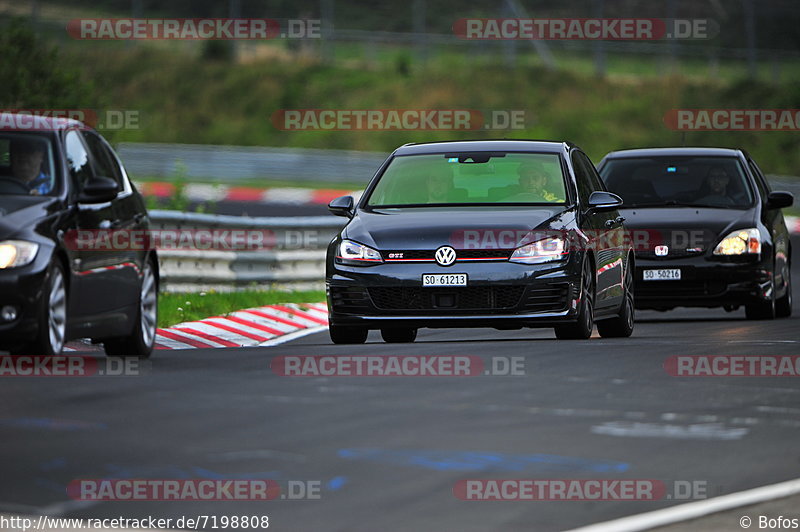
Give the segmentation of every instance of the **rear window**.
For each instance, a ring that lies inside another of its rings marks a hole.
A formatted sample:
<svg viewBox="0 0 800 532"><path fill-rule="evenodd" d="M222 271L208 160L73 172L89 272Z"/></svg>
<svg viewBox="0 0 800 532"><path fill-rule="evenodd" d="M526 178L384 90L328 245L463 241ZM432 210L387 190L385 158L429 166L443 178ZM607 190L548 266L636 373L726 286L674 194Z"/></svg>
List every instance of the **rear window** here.
<svg viewBox="0 0 800 532"><path fill-rule="evenodd" d="M600 174L608 189L622 197L626 207L638 207L680 205L725 208L747 208L753 205L753 193L747 177L738 158L732 157L654 157L650 158L634 158L610 159L602 167Z"/></svg>
<svg viewBox="0 0 800 532"><path fill-rule="evenodd" d="M369 197L367 205L373 207L404 207L438 205L531 204L562 204L566 201L565 182L559 155L550 153L484 153L459 153L400 156L394 158L384 172Z"/></svg>

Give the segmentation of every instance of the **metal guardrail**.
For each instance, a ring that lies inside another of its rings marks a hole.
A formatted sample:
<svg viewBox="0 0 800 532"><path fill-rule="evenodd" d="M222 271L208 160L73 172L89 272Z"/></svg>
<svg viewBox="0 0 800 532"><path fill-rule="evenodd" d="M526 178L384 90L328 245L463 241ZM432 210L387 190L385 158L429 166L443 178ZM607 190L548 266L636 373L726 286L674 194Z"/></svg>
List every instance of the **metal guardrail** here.
<svg viewBox="0 0 800 532"><path fill-rule="evenodd" d="M169 291L175 290L180 291L205 286L241 287L245 286L290 285L321 286L324 281L325 251L329 242L344 224L344 219L331 216L309 217L279 217L257 218L203 214L158 210L150 210L151 230L257 230L269 233L272 237L265 248L253 251L234 250L163 249L159 251L160 270L163 288Z"/></svg>
<svg viewBox="0 0 800 532"><path fill-rule="evenodd" d="M800 179L783 176L777 176L769 175L768 179L773 190L787 191L793 194L795 198L795 206L800 206Z"/></svg>
<svg viewBox="0 0 800 532"><path fill-rule="evenodd" d="M387 153L340 150L202 145L146 143L120 143L116 150L129 172L134 176L169 178L183 172L187 179L210 178L221 180L248 180L267 179L340 183L367 183L386 158Z"/></svg>

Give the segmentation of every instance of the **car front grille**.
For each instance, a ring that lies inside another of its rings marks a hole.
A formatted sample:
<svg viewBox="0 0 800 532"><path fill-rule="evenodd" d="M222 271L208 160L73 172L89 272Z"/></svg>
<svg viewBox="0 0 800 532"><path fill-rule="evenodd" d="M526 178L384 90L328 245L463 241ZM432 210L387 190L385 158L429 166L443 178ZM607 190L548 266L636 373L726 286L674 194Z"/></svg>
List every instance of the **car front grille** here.
<svg viewBox="0 0 800 532"><path fill-rule="evenodd" d="M686 296L714 296L723 293L726 289L727 285L725 281L701 281L695 280L681 281L643 281L636 285L636 297L670 297L675 296L679 297Z"/></svg>
<svg viewBox="0 0 800 532"><path fill-rule="evenodd" d="M443 288L403 287L368 287L368 293L376 308L384 310L491 310L510 309L518 306L525 288L521 285L495 285L491 286L482 286Z"/></svg>
<svg viewBox="0 0 800 532"><path fill-rule="evenodd" d="M456 250L457 261L462 260L497 259L508 259L514 251L511 249L473 249L471 250ZM398 251L384 251L383 256L384 260L392 261L393 259L407 261L411 260L430 261L435 260L434 254L436 250L402 250Z"/></svg>
<svg viewBox="0 0 800 532"><path fill-rule="evenodd" d="M698 250L679 249L671 248L666 256L660 256L656 255L654 250L646 250L636 251L635 254L636 258L652 260L667 260L698 256L702 255L705 251L704 249Z"/></svg>

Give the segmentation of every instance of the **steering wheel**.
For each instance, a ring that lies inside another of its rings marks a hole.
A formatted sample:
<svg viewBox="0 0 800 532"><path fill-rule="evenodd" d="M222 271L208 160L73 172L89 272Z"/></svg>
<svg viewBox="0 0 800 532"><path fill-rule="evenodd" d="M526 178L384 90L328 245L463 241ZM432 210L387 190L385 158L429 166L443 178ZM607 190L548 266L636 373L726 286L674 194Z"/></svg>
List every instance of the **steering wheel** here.
<svg viewBox="0 0 800 532"><path fill-rule="evenodd" d="M0 177L0 189L2 189L4 184L8 184L13 185L20 189L26 195L30 193L28 186L17 179L8 177Z"/></svg>

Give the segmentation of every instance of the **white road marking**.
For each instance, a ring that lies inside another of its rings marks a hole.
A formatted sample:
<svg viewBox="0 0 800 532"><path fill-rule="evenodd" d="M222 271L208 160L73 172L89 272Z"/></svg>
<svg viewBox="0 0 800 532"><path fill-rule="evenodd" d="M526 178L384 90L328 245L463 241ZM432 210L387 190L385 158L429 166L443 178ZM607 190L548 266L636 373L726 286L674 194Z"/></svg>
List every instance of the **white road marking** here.
<svg viewBox="0 0 800 532"><path fill-rule="evenodd" d="M705 423L686 425L674 425L654 423L633 423L616 421L593 426L590 431L595 434L624 437L644 437L678 439L727 440L739 440L750 431L746 428L728 428L720 423Z"/></svg>
<svg viewBox="0 0 800 532"><path fill-rule="evenodd" d="M326 330L328 327L320 324L319 326L302 329L295 332L289 333L267 341L257 345L261 346L275 346L299 338L312 334Z"/></svg>
<svg viewBox="0 0 800 532"><path fill-rule="evenodd" d="M800 493L800 478L703 500L686 503L668 508L643 513L573 529L566 532L636 532L690 520L736 508L787 497Z"/></svg>

